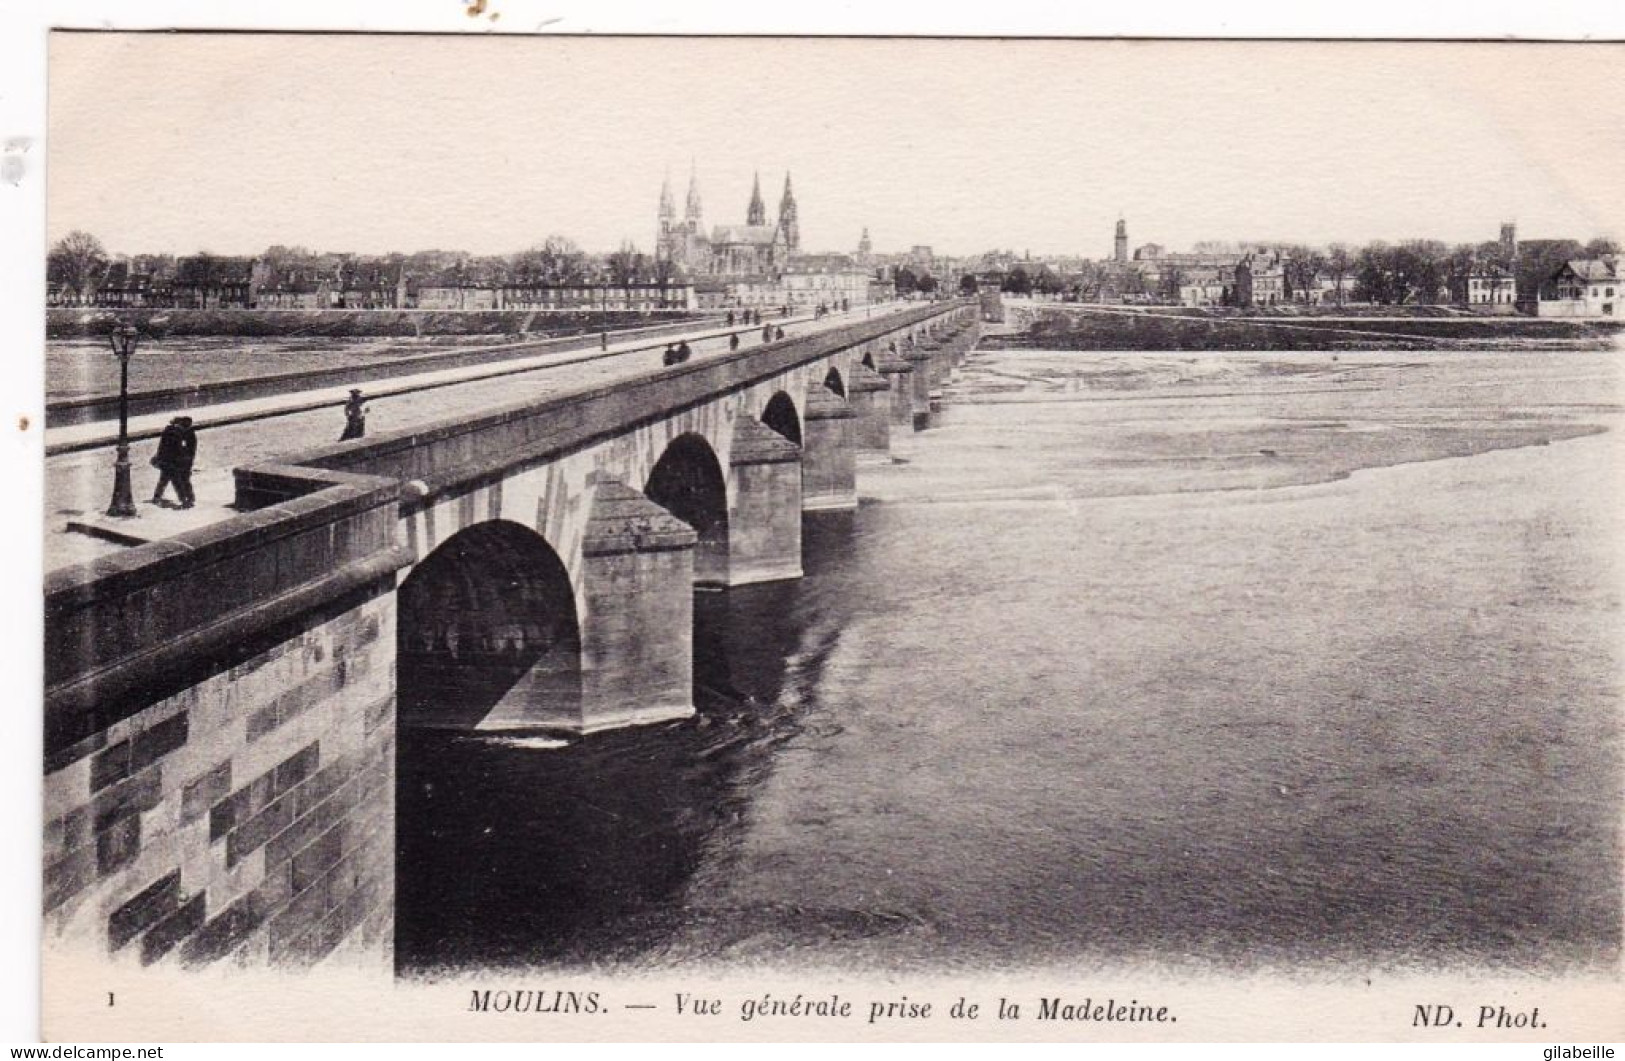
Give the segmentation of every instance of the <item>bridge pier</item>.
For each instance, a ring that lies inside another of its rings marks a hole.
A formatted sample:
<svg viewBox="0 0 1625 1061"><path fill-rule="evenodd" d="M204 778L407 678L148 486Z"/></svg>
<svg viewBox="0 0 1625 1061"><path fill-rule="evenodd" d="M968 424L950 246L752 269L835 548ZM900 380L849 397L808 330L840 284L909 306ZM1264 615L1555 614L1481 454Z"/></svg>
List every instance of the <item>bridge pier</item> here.
<svg viewBox="0 0 1625 1061"><path fill-rule="evenodd" d="M731 495L728 584L734 586L799 578L802 574L801 512L802 508L802 472L800 448L750 415L741 413L735 419L730 455Z"/></svg>
<svg viewBox="0 0 1625 1061"><path fill-rule="evenodd" d="M802 457L802 507L804 511L844 510L857 508L854 430L855 417L852 408L843 398L821 384L809 385L804 409L805 439Z"/></svg>
<svg viewBox="0 0 1625 1061"><path fill-rule="evenodd" d="M912 378L913 366L897 354L894 347L879 362L877 370L887 382L890 390L889 405L889 424L894 427L913 427Z"/></svg>
<svg viewBox="0 0 1625 1061"><path fill-rule="evenodd" d="M887 380L875 370L860 362L854 365L848 385L849 397L855 415L854 436L856 449L861 454L887 454L890 447L890 403Z"/></svg>
<svg viewBox="0 0 1625 1061"><path fill-rule="evenodd" d="M922 343L916 343L908 348L904 355L912 370L910 380L910 398L911 420L914 430L919 431L929 427L931 406L931 366L932 352Z"/></svg>
<svg viewBox="0 0 1625 1061"><path fill-rule="evenodd" d="M599 479L582 546L584 609L581 634L581 695L579 716L564 727L583 733L692 716L693 554L697 536L689 526L623 483L612 479Z"/></svg>

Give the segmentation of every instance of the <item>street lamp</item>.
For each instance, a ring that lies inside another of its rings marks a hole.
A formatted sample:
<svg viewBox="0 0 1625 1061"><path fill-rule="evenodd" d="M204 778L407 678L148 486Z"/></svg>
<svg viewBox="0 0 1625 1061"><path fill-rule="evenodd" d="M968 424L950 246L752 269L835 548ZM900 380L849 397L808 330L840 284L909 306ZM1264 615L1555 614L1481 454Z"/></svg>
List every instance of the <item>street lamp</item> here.
<svg viewBox="0 0 1625 1061"><path fill-rule="evenodd" d="M116 453L113 495L107 516L121 518L134 518L138 515L133 498L130 470L128 424L128 366L137 346L138 332L133 325L126 323L111 330L110 339L112 350L119 360L120 374L119 431Z"/></svg>

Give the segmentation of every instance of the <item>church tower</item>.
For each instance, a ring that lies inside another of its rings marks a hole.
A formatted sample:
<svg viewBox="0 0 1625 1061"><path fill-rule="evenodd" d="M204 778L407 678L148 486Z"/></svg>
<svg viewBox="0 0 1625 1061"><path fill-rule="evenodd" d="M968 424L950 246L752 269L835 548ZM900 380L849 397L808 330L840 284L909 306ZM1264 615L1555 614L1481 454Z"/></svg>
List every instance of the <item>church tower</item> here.
<svg viewBox="0 0 1625 1061"><path fill-rule="evenodd" d="M1116 224L1114 254L1115 261L1119 263L1126 263L1128 259L1128 237L1126 227L1126 221L1120 217Z"/></svg>
<svg viewBox="0 0 1625 1061"><path fill-rule="evenodd" d="M760 190L759 171L753 178L753 189L748 208L746 223L752 226L765 225L765 205Z"/></svg>
<svg viewBox="0 0 1625 1061"><path fill-rule="evenodd" d="M787 249L791 254L800 250L798 211L792 188L790 175L787 171L784 189L779 208L779 226L783 233Z"/></svg>
<svg viewBox="0 0 1625 1061"><path fill-rule="evenodd" d="M860 265L866 266L872 261L872 244L868 229L864 226L857 249L857 258Z"/></svg>
<svg viewBox="0 0 1625 1061"><path fill-rule="evenodd" d="M697 171L691 163L691 176L688 188L684 222L684 226L690 236L701 234L702 230L702 209L700 192L697 180Z"/></svg>
<svg viewBox="0 0 1625 1061"><path fill-rule="evenodd" d="M668 249L676 222L675 207L668 174L663 181L659 202L657 232L657 249L664 250Z"/></svg>

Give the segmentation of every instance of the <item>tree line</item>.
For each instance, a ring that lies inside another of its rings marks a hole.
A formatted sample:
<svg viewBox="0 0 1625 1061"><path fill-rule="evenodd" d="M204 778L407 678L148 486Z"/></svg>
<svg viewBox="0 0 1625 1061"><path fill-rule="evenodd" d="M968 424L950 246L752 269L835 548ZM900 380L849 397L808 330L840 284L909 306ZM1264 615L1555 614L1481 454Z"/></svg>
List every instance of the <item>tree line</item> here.
<svg viewBox="0 0 1625 1061"><path fill-rule="evenodd" d="M530 284L565 285L608 282L616 286L669 281L674 275L670 262L644 253L628 240L608 255L590 256L567 237L554 234L527 249L509 255L479 256L457 251L430 250L365 257L318 252L299 246L273 245L257 258L276 274L353 275L358 270L400 267L409 276ZM47 280L61 289L89 297L105 282L115 262L100 240L91 233L75 230L56 242L47 253ZM131 271L149 275L156 281L205 286L221 278L227 258L205 251L190 256L138 255L130 259Z"/></svg>

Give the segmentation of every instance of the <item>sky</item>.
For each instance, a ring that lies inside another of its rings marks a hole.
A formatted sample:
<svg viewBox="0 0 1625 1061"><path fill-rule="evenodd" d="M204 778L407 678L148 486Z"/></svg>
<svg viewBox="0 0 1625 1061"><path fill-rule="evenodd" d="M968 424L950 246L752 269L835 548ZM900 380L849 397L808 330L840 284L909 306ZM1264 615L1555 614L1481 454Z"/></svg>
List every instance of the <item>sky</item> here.
<svg viewBox="0 0 1625 1061"><path fill-rule="evenodd" d="M756 171L772 214L787 171L794 176L804 249L853 251L865 226L882 253L924 244L951 256L1000 248L1040 255L1107 256L1118 216L1127 219L1131 241L1184 249L1197 239L1341 242L1427 237L1454 243L1493 240L1502 221L1517 221L1520 237L1625 237L1624 45L562 37L396 35L55 33L50 41L47 238L89 230L112 252L253 254L274 243L367 254L440 248L488 254L516 252L558 232L595 251L628 241L652 251L660 182L669 172L680 211L692 164L703 192L706 225L742 222Z"/></svg>

